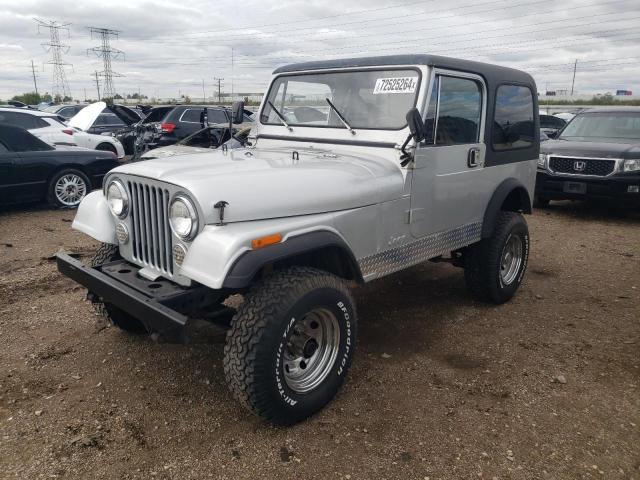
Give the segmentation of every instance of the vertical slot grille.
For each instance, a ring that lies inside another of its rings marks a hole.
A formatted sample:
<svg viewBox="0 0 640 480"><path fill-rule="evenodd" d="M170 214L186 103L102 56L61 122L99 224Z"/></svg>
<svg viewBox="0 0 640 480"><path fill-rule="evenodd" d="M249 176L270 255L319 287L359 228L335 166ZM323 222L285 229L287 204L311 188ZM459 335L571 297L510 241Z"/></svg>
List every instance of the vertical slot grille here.
<svg viewBox="0 0 640 480"><path fill-rule="evenodd" d="M131 199L132 245L133 259L143 264L168 275L173 275L171 244L171 234L168 219L169 192L165 189L129 180L128 185Z"/></svg>

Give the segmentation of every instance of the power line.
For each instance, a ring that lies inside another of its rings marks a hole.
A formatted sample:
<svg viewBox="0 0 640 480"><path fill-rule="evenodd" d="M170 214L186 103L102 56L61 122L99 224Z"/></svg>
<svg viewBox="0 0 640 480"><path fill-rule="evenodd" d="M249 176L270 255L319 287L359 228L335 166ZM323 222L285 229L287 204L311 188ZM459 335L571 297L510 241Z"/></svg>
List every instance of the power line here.
<svg viewBox="0 0 640 480"><path fill-rule="evenodd" d="M56 96L65 97L70 96L70 91L64 67L71 64L65 63L62 58L63 53L68 53L70 46L60 42L60 30L66 30L69 38L69 23L62 24L55 21L46 21L36 18L35 20L40 34L40 27L49 29L50 41L42 44L43 48L51 54L51 59L47 63L53 65L53 78L52 93Z"/></svg>
<svg viewBox="0 0 640 480"><path fill-rule="evenodd" d="M103 59L103 71L98 74L104 77L103 92L103 98L112 99L116 94L113 82L113 77L121 77L122 75L113 71L111 65L112 59L116 59L120 57L124 58L124 51L110 47L110 37L118 38L120 31L104 28L92 27L88 27L91 33L91 38L95 34L99 35L101 41L101 45L87 50L87 53L91 51Z"/></svg>

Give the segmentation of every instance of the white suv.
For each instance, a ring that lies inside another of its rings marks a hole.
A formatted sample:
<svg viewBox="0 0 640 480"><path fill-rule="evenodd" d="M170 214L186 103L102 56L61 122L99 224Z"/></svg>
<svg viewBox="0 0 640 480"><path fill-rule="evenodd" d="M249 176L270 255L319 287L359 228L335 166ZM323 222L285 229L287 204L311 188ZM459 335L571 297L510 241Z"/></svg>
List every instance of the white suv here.
<svg viewBox="0 0 640 480"><path fill-rule="evenodd" d="M124 149L120 141L111 136L90 134L66 125L61 118L54 114L30 109L0 108L0 124L3 123L24 128L34 135L52 146L63 145L77 146L95 150L110 151L120 159L124 158Z"/></svg>

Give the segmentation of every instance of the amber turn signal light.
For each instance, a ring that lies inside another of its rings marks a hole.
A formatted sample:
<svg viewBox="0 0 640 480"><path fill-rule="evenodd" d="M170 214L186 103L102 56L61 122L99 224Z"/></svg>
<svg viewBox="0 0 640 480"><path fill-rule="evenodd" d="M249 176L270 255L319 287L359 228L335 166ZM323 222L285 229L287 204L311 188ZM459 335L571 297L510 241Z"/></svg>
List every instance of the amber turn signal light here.
<svg viewBox="0 0 640 480"><path fill-rule="evenodd" d="M278 233L279 234L274 234L258 238L252 240L251 244L253 249L257 249L281 242L282 238L282 235Z"/></svg>

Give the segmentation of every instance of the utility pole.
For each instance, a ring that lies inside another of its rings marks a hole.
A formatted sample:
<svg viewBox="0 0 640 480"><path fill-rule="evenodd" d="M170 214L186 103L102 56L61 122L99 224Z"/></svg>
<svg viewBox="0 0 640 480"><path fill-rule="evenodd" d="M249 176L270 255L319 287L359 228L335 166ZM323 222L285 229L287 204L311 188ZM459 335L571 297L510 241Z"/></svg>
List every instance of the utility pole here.
<svg viewBox="0 0 640 480"><path fill-rule="evenodd" d="M95 76L95 79L97 91L98 98L97 96L98 101L100 101L101 97L100 96L100 87L99 80L98 75L99 77L99 72L97 71L94 72Z"/></svg>
<svg viewBox="0 0 640 480"><path fill-rule="evenodd" d="M121 57L124 61L124 51L110 47L110 38L113 37L117 38L121 32L116 30L94 27L88 27L91 33L92 39L96 35L101 39L101 45L87 50L87 55L90 51L94 53L103 60L103 71L98 74L104 77L103 96L106 99L113 99L116 93L113 82L113 77L121 77L122 75L112 70L111 61Z"/></svg>
<svg viewBox="0 0 640 480"><path fill-rule="evenodd" d="M234 49L232 46L231 51L231 65L232 69L231 82L231 102L235 101L234 100Z"/></svg>
<svg viewBox="0 0 640 480"><path fill-rule="evenodd" d="M204 79L202 79L202 87L203 99L203 103L206 102L206 97L205 90Z"/></svg>
<svg viewBox="0 0 640 480"><path fill-rule="evenodd" d="M574 92L574 88L576 72L577 68L577 62L578 60L576 59L574 64L573 77L571 90L571 94L573 97Z"/></svg>
<svg viewBox="0 0 640 480"><path fill-rule="evenodd" d="M36 78L35 71L34 61L32 59L31 62L32 72L33 78L35 91L36 95L38 95L38 91Z"/></svg>
<svg viewBox="0 0 640 480"><path fill-rule="evenodd" d="M61 24L55 21L46 21L35 18L38 25L38 33L41 27L49 29L50 39L49 43L43 43L42 46L46 51L51 53L51 59L47 63L53 65L53 80L52 93L56 96L64 97L70 96L70 92L64 67L71 64L65 63L62 58L63 53L68 53L70 46L60 42L60 30L66 30L69 37L69 28L70 23Z"/></svg>
<svg viewBox="0 0 640 480"><path fill-rule="evenodd" d="M221 103L221 92L222 82L224 79L225 78L218 77L214 77L214 81L217 82L218 98L218 103Z"/></svg>
<svg viewBox="0 0 640 480"><path fill-rule="evenodd" d="M84 88L84 100L86 103L87 97L86 88Z"/></svg>

